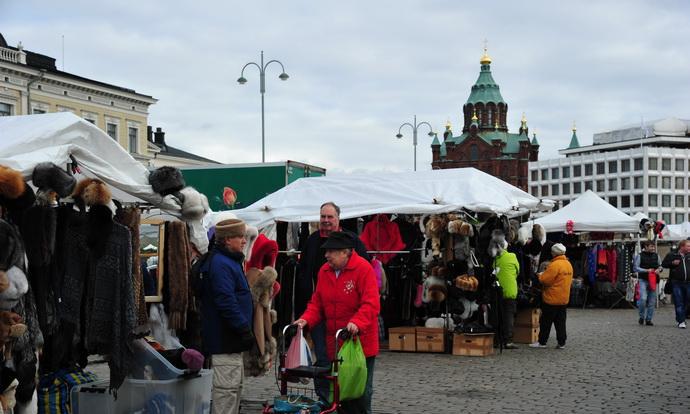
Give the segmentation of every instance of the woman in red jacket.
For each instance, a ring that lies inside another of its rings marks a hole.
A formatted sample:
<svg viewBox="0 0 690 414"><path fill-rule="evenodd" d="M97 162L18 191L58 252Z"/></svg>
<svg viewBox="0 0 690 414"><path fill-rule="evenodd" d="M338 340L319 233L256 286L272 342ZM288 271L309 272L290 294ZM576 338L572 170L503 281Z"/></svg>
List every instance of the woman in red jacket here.
<svg viewBox="0 0 690 414"><path fill-rule="evenodd" d="M371 265L354 251L355 241L349 234L342 232L332 232L326 242L322 245L327 261L319 270L316 288L304 313L295 323L301 327L314 326L325 319L328 358L332 360L335 356L335 335L338 329L345 328L352 334L359 334L367 365L367 382L364 395L360 399L344 402L343 407L347 412L358 413L371 413L371 399L373 392L373 375L375 358L379 350L377 317L380 310L379 292L375 274Z"/></svg>

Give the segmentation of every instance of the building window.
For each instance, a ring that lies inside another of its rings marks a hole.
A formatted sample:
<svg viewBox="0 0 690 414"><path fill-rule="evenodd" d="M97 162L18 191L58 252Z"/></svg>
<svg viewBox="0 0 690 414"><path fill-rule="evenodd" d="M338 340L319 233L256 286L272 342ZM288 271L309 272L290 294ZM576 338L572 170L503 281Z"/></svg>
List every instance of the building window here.
<svg viewBox="0 0 690 414"><path fill-rule="evenodd" d="M621 196L621 208L629 208L630 206L630 196L628 195L623 195L625 196Z"/></svg>
<svg viewBox="0 0 690 414"><path fill-rule="evenodd" d="M562 186L562 194L565 195L569 195L570 193L570 183L563 183Z"/></svg>
<svg viewBox="0 0 690 414"><path fill-rule="evenodd" d="M613 160L615 161L609 161L608 164L609 173L616 173L618 168L617 161Z"/></svg>
<svg viewBox="0 0 690 414"><path fill-rule="evenodd" d="M562 167L562 177L565 178L569 178L570 176L570 168L569 166L566 166Z"/></svg>
<svg viewBox="0 0 690 414"><path fill-rule="evenodd" d="M685 214L683 213L676 213L675 218L675 224L682 224L685 220Z"/></svg>
<svg viewBox="0 0 690 414"><path fill-rule="evenodd" d="M683 189L684 187L684 178L682 177L675 177L675 189Z"/></svg>
<svg viewBox="0 0 690 414"><path fill-rule="evenodd" d="M531 180L532 182L536 182L538 179L538 171L536 170L532 170L531 173Z"/></svg>
<svg viewBox="0 0 690 414"><path fill-rule="evenodd" d="M585 191L590 190L594 189L593 188L593 183L590 181L586 181L585 184Z"/></svg>
<svg viewBox="0 0 690 414"><path fill-rule="evenodd" d="M670 171L671 169L671 159L669 158L662 158L662 170L665 171Z"/></svg>
<svg viewBox="0 0 690 414"><path fill-rule="evenodd" d="M608 198L608 203L614 207L618 207L617 198L616 196L612 196Z"/></svg>
<svg viewBox="0 0 690 414"><path fill-rule="evenodd" d="M643 195L634 195L634 206L637 207L643 207Z"/></svg>
<svg viewBox="0 0 690 414"><path fill-rule="evenodd" d="M579 165L577 165L573 167L573 176L577 178L580 177L581 177L581 166Z"/></svg>
<svg viewBox="0 0 690 414"><path fill-rule="evenodd" d="M570 202L570 200L563 200L562 203L563 203L563 207L567 206Z"/></svg>
<svg viewBox="0 0 690 414"><path fill-rule="evenodd" d="M470 148L470 159L471 161L475 161L479 159L479 151L477 145L471 145Z"/></svg>
<svg viewBox="0 0 690 414"><path fill-rule="evenodd" d="M629 190L630 188L630 178L628 177L623 177L625 178L621 178L621 190Z"/></svg>
<svg viewBox="0 0 690 414"><path fill-rule="evenodd" d="M106 126L106 131L108 136L109 136L116 141L118 140L117 125L112 123L107 123Z"/></svg>
<svg viewBox="0 0 690 414"><path fill-rule="evenodd" d="M9 104L0 102L0 116L11 116L13 113L13 106Z"/></svg>
<svg viewBox="0 0 690 414"><path fill-rule="evenodd" d="M536 186L532 186L531 189L531 195L533 195L535 197L539 197L538 191L538 187Z"/></svg>
<svg viewBox="0 0 690 414"><path fill-rule="evenodd" d="M654 188L654 189L658 188L658 177L656 176L649 176L648 180L648 184L649 188Z"/></svg>
<svg viewBox="0 0 690 414"><path fill-rule="evenodd" d="M596 190L598 193L603 192L605 192L605 180L601 179L596 181Z"/></svg>
<svg viewBox="0 0 690 414"><path fill-rule="evenodd" d="M548 180L548 169L542 169L541 172L541 180Z"/></svg>
<svg viewBox="0 0 690 414"><path fill-rule="evenodd" d="M624 159L626 160L621 160L621 172L629 172L630 170L630 160L628 159Z"/></svg>
<svg viewBox="0 0 690 414"><path fill-rule="evenodd" d="M616 191L617 189L617 179L615 178L613 178L608 180L608 190L611 191Z"/></svg>
<svg viewBox="0 0 690 414"><path fill-rule="evenodd" d="M643 159L641 158L635 158L634 161L634 169L635 171L639 171L643 170Z"/></svg>
<svg viewBox="0 0 690 414"><path fill-rule="evenodd" d="M605 174L605 162L598 162L596 165L596 173L599 174Z"/></svg>
<svg viewBox="0 0 690 414"><path fill-rule="evenodd" d="M541 188L541 195L542 197L549 196L548 189L548 185L542 185Z"/></svg>
<svg viewBox="0 0 690 414"><path fill-rule="evenodd" d="M663 213L662 216L662 220L666 223L670 223L671 217L671 213Z"/></svg>
<svg viewBox="0 0 690 414"><path fill-rule="evenodd" d="M129 145L129 149L130 153L137 153L138 145L138 129L133 127L129 127L128 129Z"/></svg>
<svg viewBox="0 0 690 414"><path fill-rule="evenodd" d="M671 205L671 196L669 195L662 195L662 207L670 207Z"/></svg>
<svg viewBox="0 0 690 414"><path fill-rule="evenodd" d="M581 184L580 182L576 182L574 183L573 184L573 194L580 194L581 192Z"/></svg>
<svg viewBox="0 0 690 414"><path fill-rule="evenodd" d="M658 158L654 157L655 158L649 158L648 160L649 170L657 170L658 168Z"/></svg>
<svg viewBox="0 0 690 414"><path fill-rule="evenodd" d="M554 196L558 196L559 194L559 188L558 184L552 184L551 187L551 195Z"/></svg>
<svg viewBox="0 0 690 414"><path fill-rule="evenodd" d="M35 108L33 108L32 113L35 114L45 114L46 112L46 111L41 109Z"/></svg>
<svg viewBox="0 0 690 414"><path fill-rule="evenodd" d="M642 189L643 187L643 176L637 176L633 178L633 185L634 189Z"/></svg>
<svg viewBox="0 0 690 414"><path fill-rule="evenodd" d="M658 198L657 194L649 194L648 197L648 203L650 207L658 207Z"/></svg>
<svg viewBox="0 0 690 414"><path fill-rule="evenodd" d="M684 171L685 169L685 160L683 159L676 159L675 162L675 170L678 171Z"/></svg>
<svg viewBox="0 0 690 414"><path fill-rule="evenodd" d="M551 168L551 178L554 179L558 179L559 177L559 168L555 167L557 168Z"/></svg>
<svg viewBox="0 0 690 414"><path fill-rule="evenodd" d="M675 206L676 208L680 208L684 207L685 197L684 195L676 195L675 198Z"/></svg>
<svg viewBox="0 0 690 414"><path fill-rule="evenodd" d="M671 187L671 177L662 177L662 189L670 189Z"/></svg>
<svg viewBox="0 0 690 414"><path fill-rule="evenodd" d="M585 175L587 176L591 176L593 173L593 165L591 164L585 164Z"/></svg>

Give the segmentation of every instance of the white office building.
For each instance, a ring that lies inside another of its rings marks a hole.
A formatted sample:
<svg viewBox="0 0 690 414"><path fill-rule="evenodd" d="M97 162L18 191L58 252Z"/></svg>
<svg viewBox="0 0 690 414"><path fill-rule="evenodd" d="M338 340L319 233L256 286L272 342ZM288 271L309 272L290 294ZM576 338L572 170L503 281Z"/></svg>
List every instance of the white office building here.
<svg viewBox="0 0 690 414"><path fill-rule="evenodd" d="M655 220L661 219L668 224L678 224L689 220L690 204L690 181L688 172L690 167L690 120L668 118L645 125L630 126L611 131L594 134L592 146L580 146L574 127L570 146L558 152L566 157L539 161L529 163L529 192L536 197L547 198L557 201L557 206L562 207L590 188L610 204L631 215L640 212Z"/></svg>

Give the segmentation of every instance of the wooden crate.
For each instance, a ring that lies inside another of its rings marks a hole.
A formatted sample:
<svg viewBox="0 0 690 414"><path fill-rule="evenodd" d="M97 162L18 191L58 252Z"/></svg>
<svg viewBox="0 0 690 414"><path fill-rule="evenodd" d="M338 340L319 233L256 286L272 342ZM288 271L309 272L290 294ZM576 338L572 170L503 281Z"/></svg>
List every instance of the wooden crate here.
<svg viewBox="0 0 690 414"><path fill-rule="evenodd" d="M453 344L452 355L468 356L486 356L494 354L493 344L494 340L494 333L476 334L456 334L453 335Z"/></svg>
<svg viewBox="0 0 690 414"><path fill-rule="evenodd" d="M541 309L525 309L518 312L515 319L514 326L529 327L535 328L539 326L539 320L541 313Z"/></svg>
<svg viewBox="0 0 690 414"><path fill-rule="evenodd" d="M538 341L539 327L533 327L515 326L513 334L513 343L528 344Z"/></svg>
<svg viewBox="0 0 690 414"><path fill-rule="evenodd" d="M417 352L445 352L445 346L444 338L445 334L443 328L424 328L418 327L416 330L416 344Z"/></svg>
<svg viewBox="0 0 690 414"><path fill-rule="evenodd" d="M396 327L388 329L389 336L388 345L388 350L395 351L416 352L416 327Z"/></svg>

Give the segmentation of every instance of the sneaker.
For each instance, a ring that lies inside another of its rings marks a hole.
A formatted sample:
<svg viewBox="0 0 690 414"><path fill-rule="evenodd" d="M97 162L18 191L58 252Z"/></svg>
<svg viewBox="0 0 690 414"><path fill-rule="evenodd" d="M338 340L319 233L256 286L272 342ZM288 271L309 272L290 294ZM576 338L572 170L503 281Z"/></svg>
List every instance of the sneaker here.
<svg viewBox="0 0 690 414"><path fill-rule="evenodd" d="M644 320L643 318L639 318L638 323L639 325L643 325L644 324Z"/></svg>
<svg viewBox="0 0 690 414"><path fill-rule="evenodd" d="M648 326L654 326L653 322L650 320L648 320L644 323Z"/></svg>
<svg viewBox="0 0 690 414"><path fill-rule="evenodd" d="M685 329L686 329L686 324L684 321L678 324L678 328Z"/></svg>
<svg viewBox="0 0 690 414"><path fill-rule="evenodd" d="M511 342L508 343L504 345L504 349L518 349L519 347L515 344Z"/></svg>
<svg viewBox="0 0 690 414"><path fill-rule="evenodd" d="M562 345L560 344L556 346L556 349L560 349L561 350L566 348L566 345L564 344Z"/></svg>
<svg viewBox="0 0 690 414"><path fill-rule="evenodd" d="M538 342L534 342L529 345L530 348L546 348L547 346Z"/></svg>

